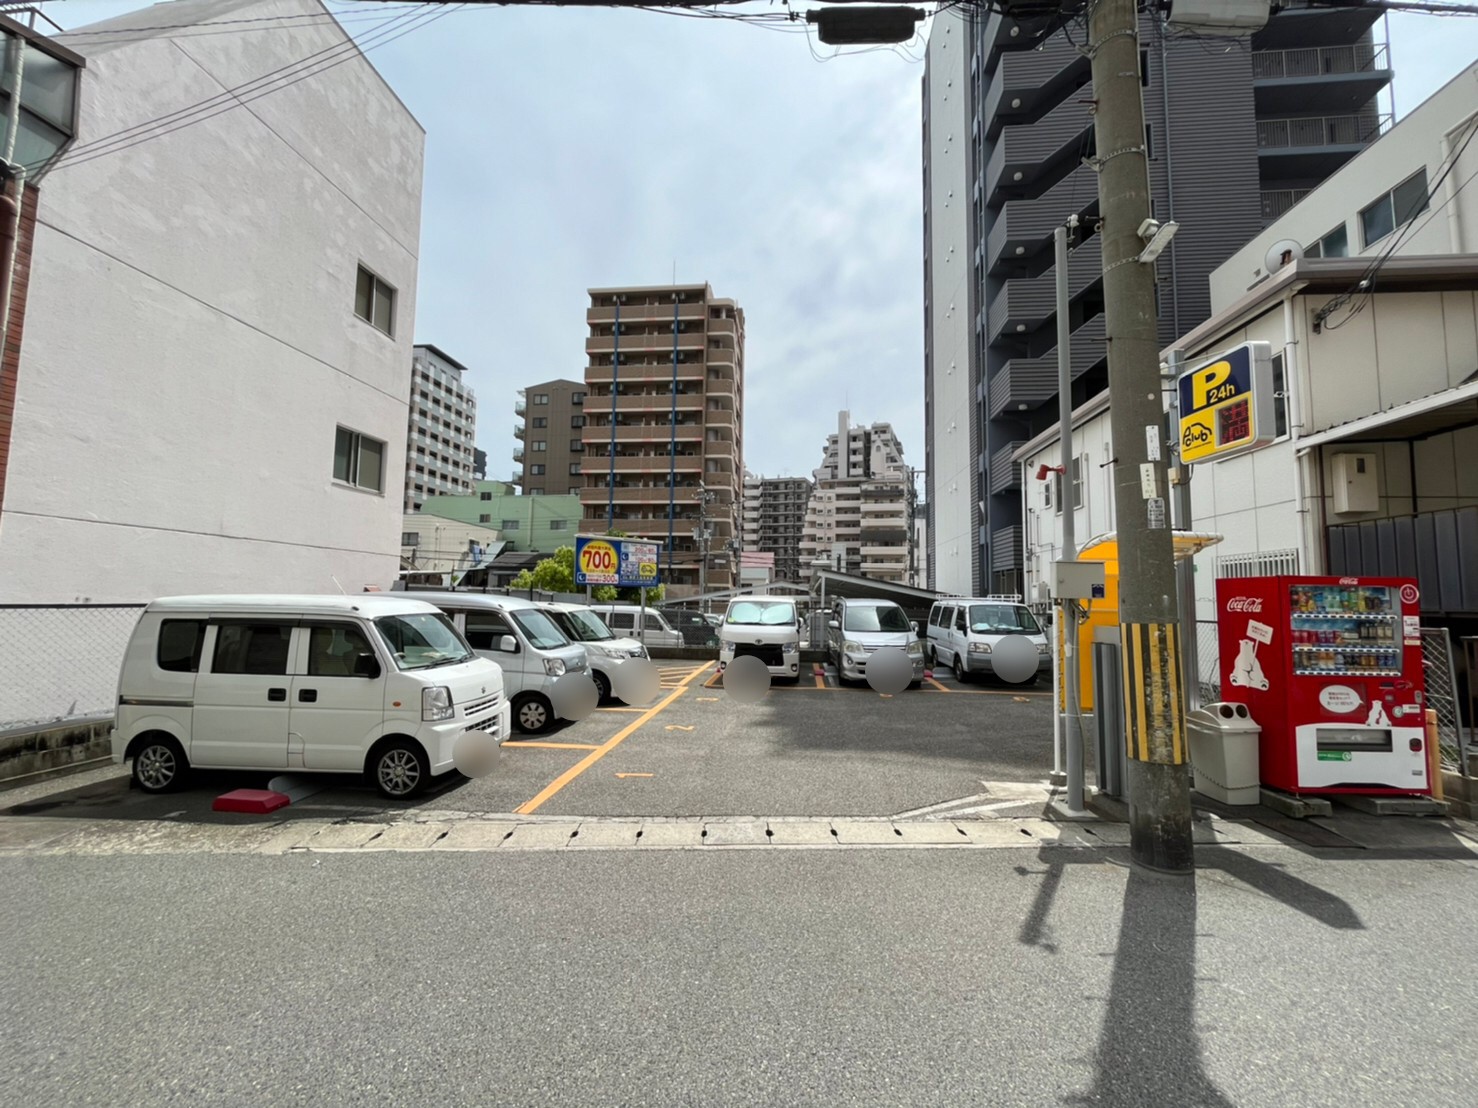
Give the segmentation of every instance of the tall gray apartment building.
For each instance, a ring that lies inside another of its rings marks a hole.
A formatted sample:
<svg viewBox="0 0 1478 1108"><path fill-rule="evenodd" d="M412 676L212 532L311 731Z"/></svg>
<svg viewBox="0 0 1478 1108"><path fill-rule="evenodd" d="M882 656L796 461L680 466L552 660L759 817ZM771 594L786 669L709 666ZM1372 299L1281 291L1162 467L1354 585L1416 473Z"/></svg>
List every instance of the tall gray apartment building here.
<svg viewBox="0 0 1478 1108"><path fill-rule="evenodd" d="M419 344L413 347L403 511L407 513L418 512L429 496L467 495L473 491L476 420L476 400L472 389L464 382L467 367L432 344Z"/></svg>
<svg viewBox="0 0 1478 1108"><path fill-rule="evenodd" d="M583 485L582 470L584 443L586 384L576 381L556 379L519 389L515 406L515 436L519 441L513 452L513 460L521 465L513 481L524 495L578 495Z"/></svg>
<svg viewBox="0 0 1478 1108"><path fill-rule="evenodd" d="M802 575L800 549L809 501L813 490L812 481L799 477L760 477L746 472L744 480L743 551L774 554L774 581L798 582Z"/></svg>
<svg viewBox="0 0 1478 1108"><path fill-rule="evenodd" d="M1045 22L954 10L938 14L932 22L923 90L926 456L930 586L954 594L1021 591L1023 496L1043 495L1035 481L1024 484L1011 453L1058 419L1053 230L1074 215L1080 219L1068 266L1074 407L1108 387L1104 324L1090 68L1082 19L1048 35ZM1174 32L1152 11L1141 16L1141 71L1154 217L1179 222L1179 233L1156 264L1160 340L1166 345L1208 318L1209 272L1378 136L1384 123L1376 98L1392 77L1386 46L1374 34L1380 11L1289 6L1251 37L1211 39ZM1345 252L1339 242L1320 242L1324 254ZM1110 459L1076 458L1079 466L1099 466Z"/></svg>

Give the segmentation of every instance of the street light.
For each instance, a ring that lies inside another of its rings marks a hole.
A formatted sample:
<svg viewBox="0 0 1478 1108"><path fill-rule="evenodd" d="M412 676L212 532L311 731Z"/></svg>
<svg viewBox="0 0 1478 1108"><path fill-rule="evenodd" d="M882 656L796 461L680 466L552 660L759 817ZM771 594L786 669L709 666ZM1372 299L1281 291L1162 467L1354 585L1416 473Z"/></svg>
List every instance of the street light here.
<svg viewBox="0 0 1478 1108"><path fill-rule="evenodd" d="M907 43L915 37L917 24L923 20L925 14L921 9L905 6L868 6L856 8L824 8L807 12L806 21L817 26L819 41L829 45L881 45Z"/></svg>

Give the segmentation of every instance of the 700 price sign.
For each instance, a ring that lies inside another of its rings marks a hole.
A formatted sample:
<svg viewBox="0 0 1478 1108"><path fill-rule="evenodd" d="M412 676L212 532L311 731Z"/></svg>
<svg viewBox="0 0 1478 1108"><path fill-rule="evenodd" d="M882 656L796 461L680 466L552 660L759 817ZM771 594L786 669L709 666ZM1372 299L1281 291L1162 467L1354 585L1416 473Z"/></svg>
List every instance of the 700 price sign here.
<svg viewBox="0 0 1478 1108"><path fill-rule="evenodd" d="M659 547L655 544L634 540L577 535L575 551L575 582L577 586L598 585L611 585L623 587L651 587L659 583L657 564Z"/></svg>

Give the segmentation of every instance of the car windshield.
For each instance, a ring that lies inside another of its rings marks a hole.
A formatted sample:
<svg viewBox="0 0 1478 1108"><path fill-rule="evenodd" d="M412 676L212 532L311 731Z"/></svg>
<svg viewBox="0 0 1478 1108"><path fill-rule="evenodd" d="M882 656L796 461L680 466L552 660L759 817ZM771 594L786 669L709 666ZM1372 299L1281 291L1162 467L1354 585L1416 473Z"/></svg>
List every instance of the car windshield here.
<svg viewBox="0 0 1478 1108"><path fill-rule="evenodd" d="M874 631L893 632L907 632L911 630L907 617L901 608L895 605L847 606L844 624L845 631L866 632Z"/></svg>
<svg viewBox="0 0 1478 1108"><path fill-rule="evenodd" d="M553 617L558 625L572 640L582 642L598 642L616 638L602 621L592 612L584 610L553 612Z"/></svg>
<svg viewBox="0 0 1478 1108"><path fill-rule="evenodd" d="M1014 633L1037 634L1041 633L1040 627L1028 609L1014 605L992 604L976 604L969 607L969 629L975 633L996 633L1003 634Z"/></svg>
<svg viewBox="0 0 1478 1108"><path fill-rule="evenodd" d="M426 613L381 617L375 620L376 628L393 655L400 670L417 670L464 661L475 655L444 613Z"/></svg>
<svg viewBox="0 0 1478 1108"><path fill-rule="evenodd" d="M538 649L551 649L570 645L570 641L545 613L535 610L516 610L508 613L527 638L532 646Z"/></svg>
<svg viewBox="0 0 1478 1108"><path fill-rule="evenodd" d="M770 602L742 601L731 604L726 617L726 622L731 625L737 624L750 625L775 625L794 624L796 620L794 604L790 602Z"/></svg>

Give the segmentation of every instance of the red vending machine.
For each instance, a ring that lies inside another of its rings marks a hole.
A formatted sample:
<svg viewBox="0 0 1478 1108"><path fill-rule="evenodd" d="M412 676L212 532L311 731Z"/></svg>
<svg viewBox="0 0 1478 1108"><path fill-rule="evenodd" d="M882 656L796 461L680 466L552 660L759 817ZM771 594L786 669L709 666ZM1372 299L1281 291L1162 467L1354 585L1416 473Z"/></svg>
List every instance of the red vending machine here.
<svg viewBox="0 0 1478 1108"><path fill-rule="evenodd" d="M1222 700L1245 703L1261 728L1260 774L1263 785L1293 793L1429 794L1417 582L1399 578L1261 577L1220 579L1216 582Z"/></svg>

